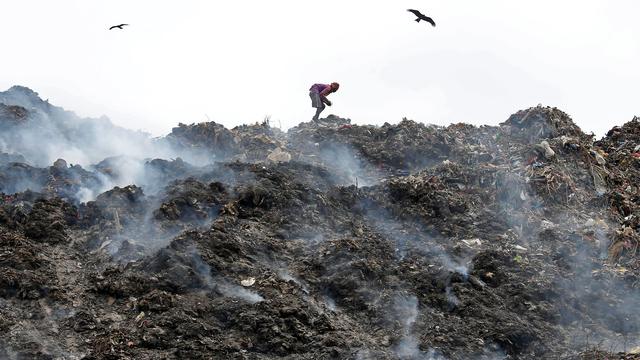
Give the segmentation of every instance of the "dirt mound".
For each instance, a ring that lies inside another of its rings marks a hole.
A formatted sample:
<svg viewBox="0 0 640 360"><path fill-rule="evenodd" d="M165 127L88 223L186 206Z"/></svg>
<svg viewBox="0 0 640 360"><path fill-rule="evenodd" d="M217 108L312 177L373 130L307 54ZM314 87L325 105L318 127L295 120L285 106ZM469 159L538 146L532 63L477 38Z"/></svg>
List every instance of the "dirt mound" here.
<svg viewBox="0 0 640 360"><path fill-rule="evenodd" d="M284 133L265 122L231 129L212 123L177 126L164 140L181 150L194 149L204 161L194 165L185 158L111 157L85 169L61 159L44 168L6 160L0 173L0 295L0 358L139 359L225 358L238 359L571 359L632 358L640 336L638 246L640 131L637 119L613 130L598 142L583 133L566 114L554 108L536 107L516 113L499 126L427 125L408 120L381 126L356 125L337 116L301 124ZM90 202L78 199L84 190L98 194Z"/></svg>
<svg viewBox="0 0 640 360"><path fill-rule="evenodd" d="M286 140L285 134L278 129L270 127L267 121L250 125L244 125L236 127L231 130L234 134L236 140L241 151L239 155L235 156L233 160L239 160L245 162L256 162L265 161L269 155L276 149L285 146Z"/></svg>
<svg viewBox="0 0 640 360"><path fill-rule="evenodd" d="M173 128L171 133L164 139L180 151L188 150L198 153L214 153L221 158L231 156L239 151L233 133L222 125L212 122L201 123L188 125L181 123L176 127Z"/></svg>
<svg viewBox="0 0 640 360"><path fill-rule="evenodd" d="M437 162L447 158L450 148L447 134L441 131L436 131L437 127L424 125L406 119L396 125L385 124L383 127L351 125L349 120L333 116L323 120L320 124L312 123L304 123L289 130L291 146L297 151L308 152L312 154L324 151L328 152L337 145L355 152L364 160L379 168L389 168L393 170L407 170L428 165L430 163ZM336 157L343 156L341 151Z"/></svg>
<svg viewBox="0 0 640 360"><path fill-rule="evenodd" d="M68 166L64 160L59 159L54 166L46 168L38 168L24 163L16 162L10 162L4 165L0 165L0 191L7 193L14 193L24 191L28 189L44 193L53 196L58 196L71 202L76 202L82 198L83 192L90 192L90 189L97 189L103 187L103 182L98 175L84 169L78 165Z"/></svg>
<svg viewBox="0 0 640 360"><path fill-rule="evenodd" d="M522 110L510 116L508 120L500 124L503 127L507 127L512 136L531 142L536 142L548 138L554 138L562 135L575 137L583 134L580 129L567 114L556 108L537 106L539 107L530 108L526 110Z"/></svg>
<svg viewBox="0 0 640 360"><path fill-rule="evenodd" d="M640 120L635 116L631 121L620 127L615 127L607 133L605 137L595 143L594 156L598 157L602 163L607 163L607 171L605 179L608 186L607 198L611 207L611 214L618 226L613 235L613 241L609 248L609 257L633 267L636 262L637 249L640 244L640 237L637 232L640 213L637 200L640 189L637 184L640 179L640 128Z"/></svg>
<svg viewBox="0 0 640 360"><path fill-rule="evenodd" d="M23 122L27 121L27 117L28 113L26 109L22 107L13 105L9 106L0 103L0 120L2 128L6 131L8 126L9 127L21 124Z"/></svg>
<svg viewBox="0 0 640 360"><path fill-rule="evenodd" d="M224 184L218 182L214 182L206 185L192 178L181 181L177 181L168 187L166 191L167 201L163 202L160 206L154 213L155 219L189 223L195 221L201 221L218 215L221 205L226 203L228 195Z"/></svg>

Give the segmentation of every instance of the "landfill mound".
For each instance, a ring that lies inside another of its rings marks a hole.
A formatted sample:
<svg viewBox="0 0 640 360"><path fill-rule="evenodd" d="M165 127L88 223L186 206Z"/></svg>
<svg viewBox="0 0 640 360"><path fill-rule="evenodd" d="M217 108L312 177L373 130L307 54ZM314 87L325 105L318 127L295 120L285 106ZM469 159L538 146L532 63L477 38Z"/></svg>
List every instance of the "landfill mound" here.
<svg viewBox="0 0 640 360"><path fill-rule="evenodd" d="M540 106L517 112L498 126L427 125L406 119L381 126L356 125L338 116L303 123L285 132L270 126L269 121L227 129L216 123L181 124L164 138L147 140L157 157L115 152L96 162L72 165L60 155L45 154L56 162L42 166L34 153L4 142L0 164L0 359L538 359L640 359L638 244L640 159L640 121L636 118L597 141L581 131L565 112ZM0 93L0 126L18 127L21 134L40 128L48 102L38 103L30 91L30 101ZM64 137L47 139L53 150L70 141L81 151L88 139ZM55 123L58 115L48 112L47 118Z"/></svg>

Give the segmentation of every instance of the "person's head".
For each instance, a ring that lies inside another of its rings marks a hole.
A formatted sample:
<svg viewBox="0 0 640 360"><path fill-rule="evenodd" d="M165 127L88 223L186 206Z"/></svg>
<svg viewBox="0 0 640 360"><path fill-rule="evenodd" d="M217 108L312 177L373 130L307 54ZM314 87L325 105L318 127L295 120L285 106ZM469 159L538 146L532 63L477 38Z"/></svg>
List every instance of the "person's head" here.
<svg viewBox="0 0 640 360"><path fill-rule="evenodd" d="M331 88L334 92L338 90L339 88L339 84L336 82L332 82L330 86L331 86Z"/></svg>

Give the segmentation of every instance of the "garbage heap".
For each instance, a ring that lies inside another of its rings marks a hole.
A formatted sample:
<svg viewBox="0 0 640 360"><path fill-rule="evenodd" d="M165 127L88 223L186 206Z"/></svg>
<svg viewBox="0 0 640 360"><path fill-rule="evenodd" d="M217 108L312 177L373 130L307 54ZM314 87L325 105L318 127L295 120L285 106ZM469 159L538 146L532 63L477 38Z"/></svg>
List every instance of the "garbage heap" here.
<svg viewBox="0 0 640 360"><path fill-rule="evenodd" d="M358 125L336 116L298 125L285 133L263 122L229 129L213 123L181 125L164 139L182 150L191 148L215 161L193 165L182 159L143 159L136 173L141 182L108 187L126 174L126 158L110 158L85 169L61 160L46 169L24 163L30 160L8 151L0 176L0 330L0 358L49 359L521 359L634 359L639 347L638 182L640 155L640 127L637 119L613 129L599 142L583 132L559 109L539 106L518 112L496 127L455 124L443 128L407 120L381 126ZM83 188L96 193L84 200L76 194Z"/></svg>

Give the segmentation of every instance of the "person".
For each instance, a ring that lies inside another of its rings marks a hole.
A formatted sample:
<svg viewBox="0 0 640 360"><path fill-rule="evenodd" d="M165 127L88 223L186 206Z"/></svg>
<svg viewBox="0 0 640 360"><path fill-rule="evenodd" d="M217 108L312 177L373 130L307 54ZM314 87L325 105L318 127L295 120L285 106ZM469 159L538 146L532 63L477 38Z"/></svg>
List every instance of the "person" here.
<svg viewBox="0 0 640 360"><path fill-rule="evenodd" d="M334 82L330 84L314 84L310 89L310 96L312 103L312 107L316 108L316 112L313 118L313 121L318 121L320 113L325 109L325 104L331 107L332 103L327 98L328 95L338 90L339 86L338 82Z"/></svg>

